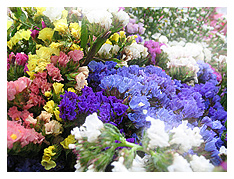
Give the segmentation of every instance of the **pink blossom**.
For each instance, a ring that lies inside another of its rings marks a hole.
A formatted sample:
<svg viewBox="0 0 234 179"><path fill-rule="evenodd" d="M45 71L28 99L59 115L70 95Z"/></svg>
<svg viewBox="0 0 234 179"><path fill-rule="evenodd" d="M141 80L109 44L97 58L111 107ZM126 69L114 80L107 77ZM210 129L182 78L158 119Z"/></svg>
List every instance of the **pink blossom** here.
<svg viewBox="0 0 234 179"><path fill-rule="evenodd" d="M12 148L14 143L18 141L21 143L21 147L23 147L32 142L35 144L37 144L35 143L41 144L44 139L44 137L42 134L38 133L33 129L29 128L28 129L18 123L19 122L13 121L9 121L8 119L7 124L7 146L10 150Z"/></svg>
<svg viewBox="0 0 234 179"><path fill-rule="evenodd" d="M17 79L19 80L14 81L16 92L16 93L20 93L21 92L28 87L29 87L30 83L31 85L31 80L29 78L25 77L21 77L19 78Z"/></svg>
<svg viewBox="0 0 234 179"><path fill-rule="evenodd" d="M77 62L82 59L84 55L83 51L79 50L73 50L75 51L71 51L67 54L70 56L71 59L72 57L73 61Z"/></svg>
<svg viewBox="0 0 234 179"><path fill-rule="evenodd" d="M15 99L16 91L15 87L15 83L12 81L8 82L7 83L7 99L11 101L11 100Z"/></svg>
<svg viewBox="0 0 234 179"><path fill-rule="evenodd" d="M51 58L51 64L52 62L55 66L59 58L59 56L53 55L55 56L51 56L50 60Z"/></svg>
<svg viewBox="0 0 234 179"><path fill-rule="evenodd" d="M51 76L53 81L55 81L60 82L58 81L65 80L61 77L63 76L60 74L60 70L59 69L55 67L53 63L51 63L47 65L46 68L48 71L49 76Z"/></svg>
<svg viewBox="0 0 234 179"><path fill-rule="evenodd" d="M60 51L60 55L58 59L58 62L61 67L66 67L66 65L69 61L70 59L64 52Z"/></svg>
<svg viewBox="0 0 234 179"><path fill-rule="evenodd" d="M8 113L9 117L13 118L11 119L14 120L18 121L18 120L22 118L20 118L21 114L21 111L18 111L17 107L16 106L12 106L14 107L9 108Z"/></svg>

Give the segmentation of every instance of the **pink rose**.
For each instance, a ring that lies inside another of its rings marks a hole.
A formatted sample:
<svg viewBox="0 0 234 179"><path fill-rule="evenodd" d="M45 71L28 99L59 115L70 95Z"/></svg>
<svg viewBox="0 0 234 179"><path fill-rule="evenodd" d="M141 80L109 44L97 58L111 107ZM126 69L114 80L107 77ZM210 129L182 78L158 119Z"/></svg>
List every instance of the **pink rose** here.
<svg viewBox="0 0 234 179"><path fill-rule="evenodd" d="M75 51L71 51L67 54L69 55L72 60L73 58L73 61L77 62L82 59L84 55L83 51L79 50L73 50Z"/></svg>
<svg viewBox="0 0 234 179"><path fill-rule="evenodd" d="M15 83L12 81L8 82L7 83L7 99L11 101L11 100L15 99L16 91L15 87Z"/></svg>

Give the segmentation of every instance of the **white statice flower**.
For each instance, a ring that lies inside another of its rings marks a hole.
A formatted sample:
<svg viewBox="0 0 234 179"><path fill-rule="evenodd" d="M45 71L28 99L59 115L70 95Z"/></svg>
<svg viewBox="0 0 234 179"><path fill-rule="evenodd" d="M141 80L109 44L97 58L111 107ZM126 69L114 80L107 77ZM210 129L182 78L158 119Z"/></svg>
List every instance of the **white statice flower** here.
<svg viewBox="0 0 234 179"><path fill-rule="evenodd" d="M172 165L171 165L167 168L169 172L192 172L192 168L191 170L190 165L187 161L187 160L182 157L182 156L177 153L176 154L175 152L174 157Z"/></svg>
<svg viewBox="0 0 234 179"><path fill-rule="evenodd" d="M111 45L107 43L105 43L105 45L104 43L100 49L99 48L98 54L100 57L108 59L112 57L112 54L110 52L113 46L114 45Z"/></svg>
<svg viewBox="0 0 234 179"><path fill-rule="evenodd" d="M106 30L109 30L111 26L112 22L112 17L113 17L111 13L105 8L84 8L83 7L82 12L86 17L90 23L93 23L98 24Z"/></svg>
<svg viewBox="0 0 234 179"><path fill-rule="evenodd" d="M219 152L220 152L219 155L223 154L227 155L227 148L226 150L225 146L221 146Z"/></svg>
<svg viewBox="0 0 234 179"><path fill-rule="evenodd" d="M128 170L123 163L124 161L124 157L120 157L118 161L111 162L113 163L110 165L114 166L114 169L113 167L112 172L130 172Z"/></svg>
<svg viewBox="0 0 234 179"><path fill-rule="evenodd" d="M190 161L190 163L191 167L194 172L212 172L214 168L214 167L210 162L209 160L208 160L203 156L198 157L197 155L193 155L192 157L192 161Z"/></svg>
<svg viewBox="0 0 234 179"><path fill-rule="evenodd" d="M147 48L143 46L145 45L139 44L138 44L135 42L130 45L131 46L124 47L124 51L127 57L129 56L132 59L144 58L148 55Z"/></svg>
<svg viewBox="0 0 234 179"><path fill-rule="evenodd" d="M49 18L51 22L53 22L57 20L61 19L62 15L62 11L65 9L62 7L47 7L45 11L42 13Z"/></svg>
<svg viewBox="0 0 234 179"><path fill-rule="evenodd" d="M156 119L152 118L148 116L147 115L146 120L151 122L151 124L150 128L148 128L146 132L149 139L150 139L148 147L152 149L158 147L164 147L169 146L168 140L169 142L169 136L167 132L165 132L165 126L164 122L158 119Z"/></svg>
<svg viewBox="0 0 234 179"><path fill-rule="evenodd" d="M104 128L103 122L102 121L98 119L97 113L94 113L86 117L86 121L85 122L80 128L76 127L71 131L71 134L74 135L76 140L82 140L82 138L87 137L88 142L95 142L98 137L101 133L100 130Z"/></svg>
<svg viewBox="0 0 234 179"><path fill-rule="evenodd" d="M129 22L130 17L129 16L125 11L121 10L122 11L118 11L115 15L118 20L118 21L122 23L122 26L126 26Z"/></svg>
<svg viewBox="0 0 234 179"><path fill-rule="evenodd" d="M86 117L86 120L84 124L83 125L85 128L86 126L86 132L85 130L88 140L88 142L95 142L98 137L101 133L100 130L104 128L103 122L102 121L98 119L97 113L94 113Z"/></svg>
<svg viewBox="0 0 234 179"><path fill-rule="evenodd" d="M133 161L131 168L127 169L131 172L146 172L146 169L144 167L144 159L137 155L136 156Z"/></svg>
<svg viewBox="0 0 234 179"><path fill-rule="evenodd" d="M208 48L204 48L203 50L205 58L204 59L205 62L210 62L212 58L212 54L210 50Z"/></svg>
<svg viewBox="0 0 234 179"><path fill-rule="evenodd" d="M203 141L202 137L200 134L200 129L197 127L192 128L194 129L188 128L187 123L189 122L186 120L181 122L183 123L181 124L176 128L175 127L169 132L173 133L172 140L168 143L173 144L178 144L181 151L182 152L186 152L194 146L194 147L198 147Z"/></svg>
<svg viewBox="0 0 234 179"><path fill-rule="evenodd" d="M159 42L162 43L167 44L168 42L168 38L166 36L162 35L159 37Z"/></svg>
<svg viewBox="0 0 234 179"><path fill-rule="evenodd" d="M79 161L80 160L77 160L75 165L74 166L76 170L74 171L77 172L83 172L85 168L86 167L81 167L81 165Z"/></svg>

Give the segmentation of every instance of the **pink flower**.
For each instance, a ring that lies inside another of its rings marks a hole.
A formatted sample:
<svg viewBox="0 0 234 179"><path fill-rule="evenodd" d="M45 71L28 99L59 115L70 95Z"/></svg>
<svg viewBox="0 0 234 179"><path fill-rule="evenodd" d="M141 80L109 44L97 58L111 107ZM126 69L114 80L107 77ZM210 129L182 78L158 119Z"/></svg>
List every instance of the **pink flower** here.
<svg viewBox="0 0 234 179"><path fill-rule="evenodd" d="M19 121L17 120L21 119L20 115L21 117L21 111L18 111L17 107L15 106L14 106L10 108L9 107L8 114L12 119L13 120Z"/></svg>
<svg viewBox="0 0 234 179"><path fill-rule="evenodd" d="M52 62L55 66L59 58L59 56L53 55L55 56L51 56L50 60L51 58L51 64Z"/></svg>
<svg viewBox="0 0 234 179"><path fill-rule="evenodd" d="M73 50L75 51L71 51L67 54L70 56L71 59L72 57L73 61L77 62L82 59L84 55L83 51L79 50Z"/></svg>
<svg viewBox="0 0 234 179"><path fill-rule="evenodd" d="M15 83L12 81L8 82L7 83L7 99L11 101L11 100L15 99L16 91L15 87Z"/></svg>
<svg viewBox="0 0 234 179"><path fill-rule="evenodd" d="M28 87L29 87L30 83L31 85L31 80L29 78L25 77L21 77L19 78L17 79L19 80L14 81L16 92L16 93L20 93L21 92Z"/></svg>
<svg viewBox="0 0 234 179"><path fill-rule="evenodd" d="M7 124L7 146L10 150L12 148L14 143L18 141L21 143L21 147L23 147L32 142L35 144L37 144L35 143L41 144L44 139L44 137L42 134L38 133L33 129L29 128L28 129L18 123L19 122L13 121L9 121L8 119Z"/></svg>
<svg viewBox="0 0 234 179"><path fill-rule="evenodd" d="M16 59L17 64L22 66L26 66L25 65L28 59L28 56L22 52L23 53L17 53L15 57Z"/></svg>
<svg viewBox="0 0 234 179"><path fill-rule="evenodd" d="M69 61L70 59L64 52L60 51L60 55L58 59L59 65L63 67L66 67L66 65Z"/></svg>
<svg viewBox="0 0 234 179"><path fill-rule="evenodd" d="M60 74L60 70L59 69L55 67L53 63L51 63L47 65L46 68L48 71L49 76L51 76L53 81L55 81L60 82L58 81L65 80L61 77L63 76Z"/></svg>

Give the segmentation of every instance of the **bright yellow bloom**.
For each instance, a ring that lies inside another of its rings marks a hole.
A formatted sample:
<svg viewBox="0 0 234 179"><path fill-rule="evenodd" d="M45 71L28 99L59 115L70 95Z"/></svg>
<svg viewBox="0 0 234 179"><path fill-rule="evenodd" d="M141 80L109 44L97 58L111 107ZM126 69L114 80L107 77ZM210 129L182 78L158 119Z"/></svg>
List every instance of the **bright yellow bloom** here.
<svg viewBox="0 0 234 179"><path fill-rule="evenodd" d="M54 29L55 31L64 32L68 29L68 27L67 20L65 19L59 19L61 20L56 20L54 23L55 28Z"/></svg>
<svg viewBox="0 0 234 179"><path fill-rule="evenodd" d="M44 149L44 154L42 158L41 165L45 167L46 170L50 170L50 169L55 167L56 165L57 164L53 161L51 156L57 155L56 154L56 153L52 151L56 149L55 148L54 146L49 146L48 148Z"/></svg>
<svg viewBox="0 0 234 179"><path fill-rule="evenodd" d="M112 43L108 38L105 43L108 44L112 45Z"/></svg>
<svg viewBox="0 0 234 179"><path fill-rule="evenodd" d="M54 85L53 86L55 93L55 94L59 94L59 93L64 91L63 87L64 85L64 84L56 82L52 84Z"/></svg>
<svg viewBox="0 0 234 179"><path fill-rule="evenodd" d="M29 30L25 31L24 29L21 33L22 38L26 40L29 40L30 36L31 38L31 33L33 33Z"/></svg>
<svg viewBox="0 0 234 179"><path fill-rule="evenodd" d="M10 28L13 22L9 20L7 22L7 30Z"/></svg>
<svg viewBox="0 0 234 179"><path fill-rule="evenodd" d="M82 49L79 45L73 44L72 45L70 48L70 50L79 50L83 51L83 47Z"/></svg>
<svg viewBox="0 0 234 179"><path fill-rule="evenodd" d="M28 39L32 36L30 36L32 32L30 30L26 30L22 29L17 32L15 34L7 43L8 46L11 50L13 46L17 44L20 40L24 39L26 40L30 40Z"/></svg>
<svg viewBox="0 0 234 179"><path fill-rule="evenodd" d="M120 38L126 38L125 33L124 31L120 31L119 34L120 32Z"/></svg>
<svg viewBox="0 0 234 179"><path fill-rule="evenodd" d="M67 91L69 92L70 91L76 93L76 90L73 88L68 88Z"/></svg>
<svg viewBox="0 0 234 179"><path fill-rule="evenodd" d="M70 23L69 28L71 32L72 36L74 36L74 37L79 39L81 34L81 28L78 23Z"/></svg>
<svg viewBox="0 0 234 179"><path fill-rule="evenodd" d="M51 100L50 101L49 100L43 108L48 112L52 114L53 114L54 109L53 111L54 106L54 102L55 101Z"/></svg>
<svg viewBox="0 0 234 179"><path fill-rule="evenodd" d="M59 107L56 107L54 111L54 114L57 120L58 121L62 122L63 120L59 117L60 111L59 112Z"/></svg>
<svg viewBox="0 0 234 179"><path fill-rule="evenodd" d="M65 140L59 143L64 147L62 148L69 149L68 145L69 147L69 144L73 144L76 143L75 137L71 134L65 139L63 139Z"/></svg>
<svg viewBox="0 0 234 179"><path fill-rule="evenodd" d="M37 14L34 15L36 16L43 15L43 13L46 9L46 7L33 7L37 10Z"/></svg>
<svg viewBox="0 0 234 179"><path fill-rule="evenodd" d="M57 48L62 45L62 44L54 42L52 42L49 46L52 48Z"/></svg>
<svg viewBox="0 0 234 179"><path fill-rule="evenodd" d="M52 95L51 91L47 91L44 93L44 97L45 96L48 98L52 96Z"/></svg>
<svg viewBox="0 0 234 179"><path fill-rule="evenodd" d="M67 10L63 10L62 13L62 19L66 19L68 15L68 11Z"/></svg>
<svg viewBox="0 0 234 179"><path fill-rule="evenodd" d="M33 71L38 72L43 72L46 68L47 65L51 63L49 62L47 62L44 60L40 61L39 62L35 68L35 70Z"/></svg>
<svg viewBox="0 0 234 179"><path fill-rule="evenodd" d="M44 41L45 42L47 40L51 41L54 33L54 30L50 28L46 28L48 27L45 28L40 31L39 30L39 34L38 38Z"/></svg>
<svg viewBox="0 0 234 179"><path fill-rule="evenodd" d="M42 47L38 50L36 50L36 53L39 58L45 59L49 61L50 63L50 58L53 53L51 48L49 47Z"/></svg>
<svg viewBox="0 0 234 179"><path fill-rule="evenodd" d="M111 35L110 40L112 41L116 41L114 42L118 43L120 35L117 33L113 33L115 34Z"/></svg>
<svg viewBox="0 0 234 179"><path fill-rule="evenodd" d="M13 45L12 40L9 40L7 43L8 48L12 49Z"/></svg>

